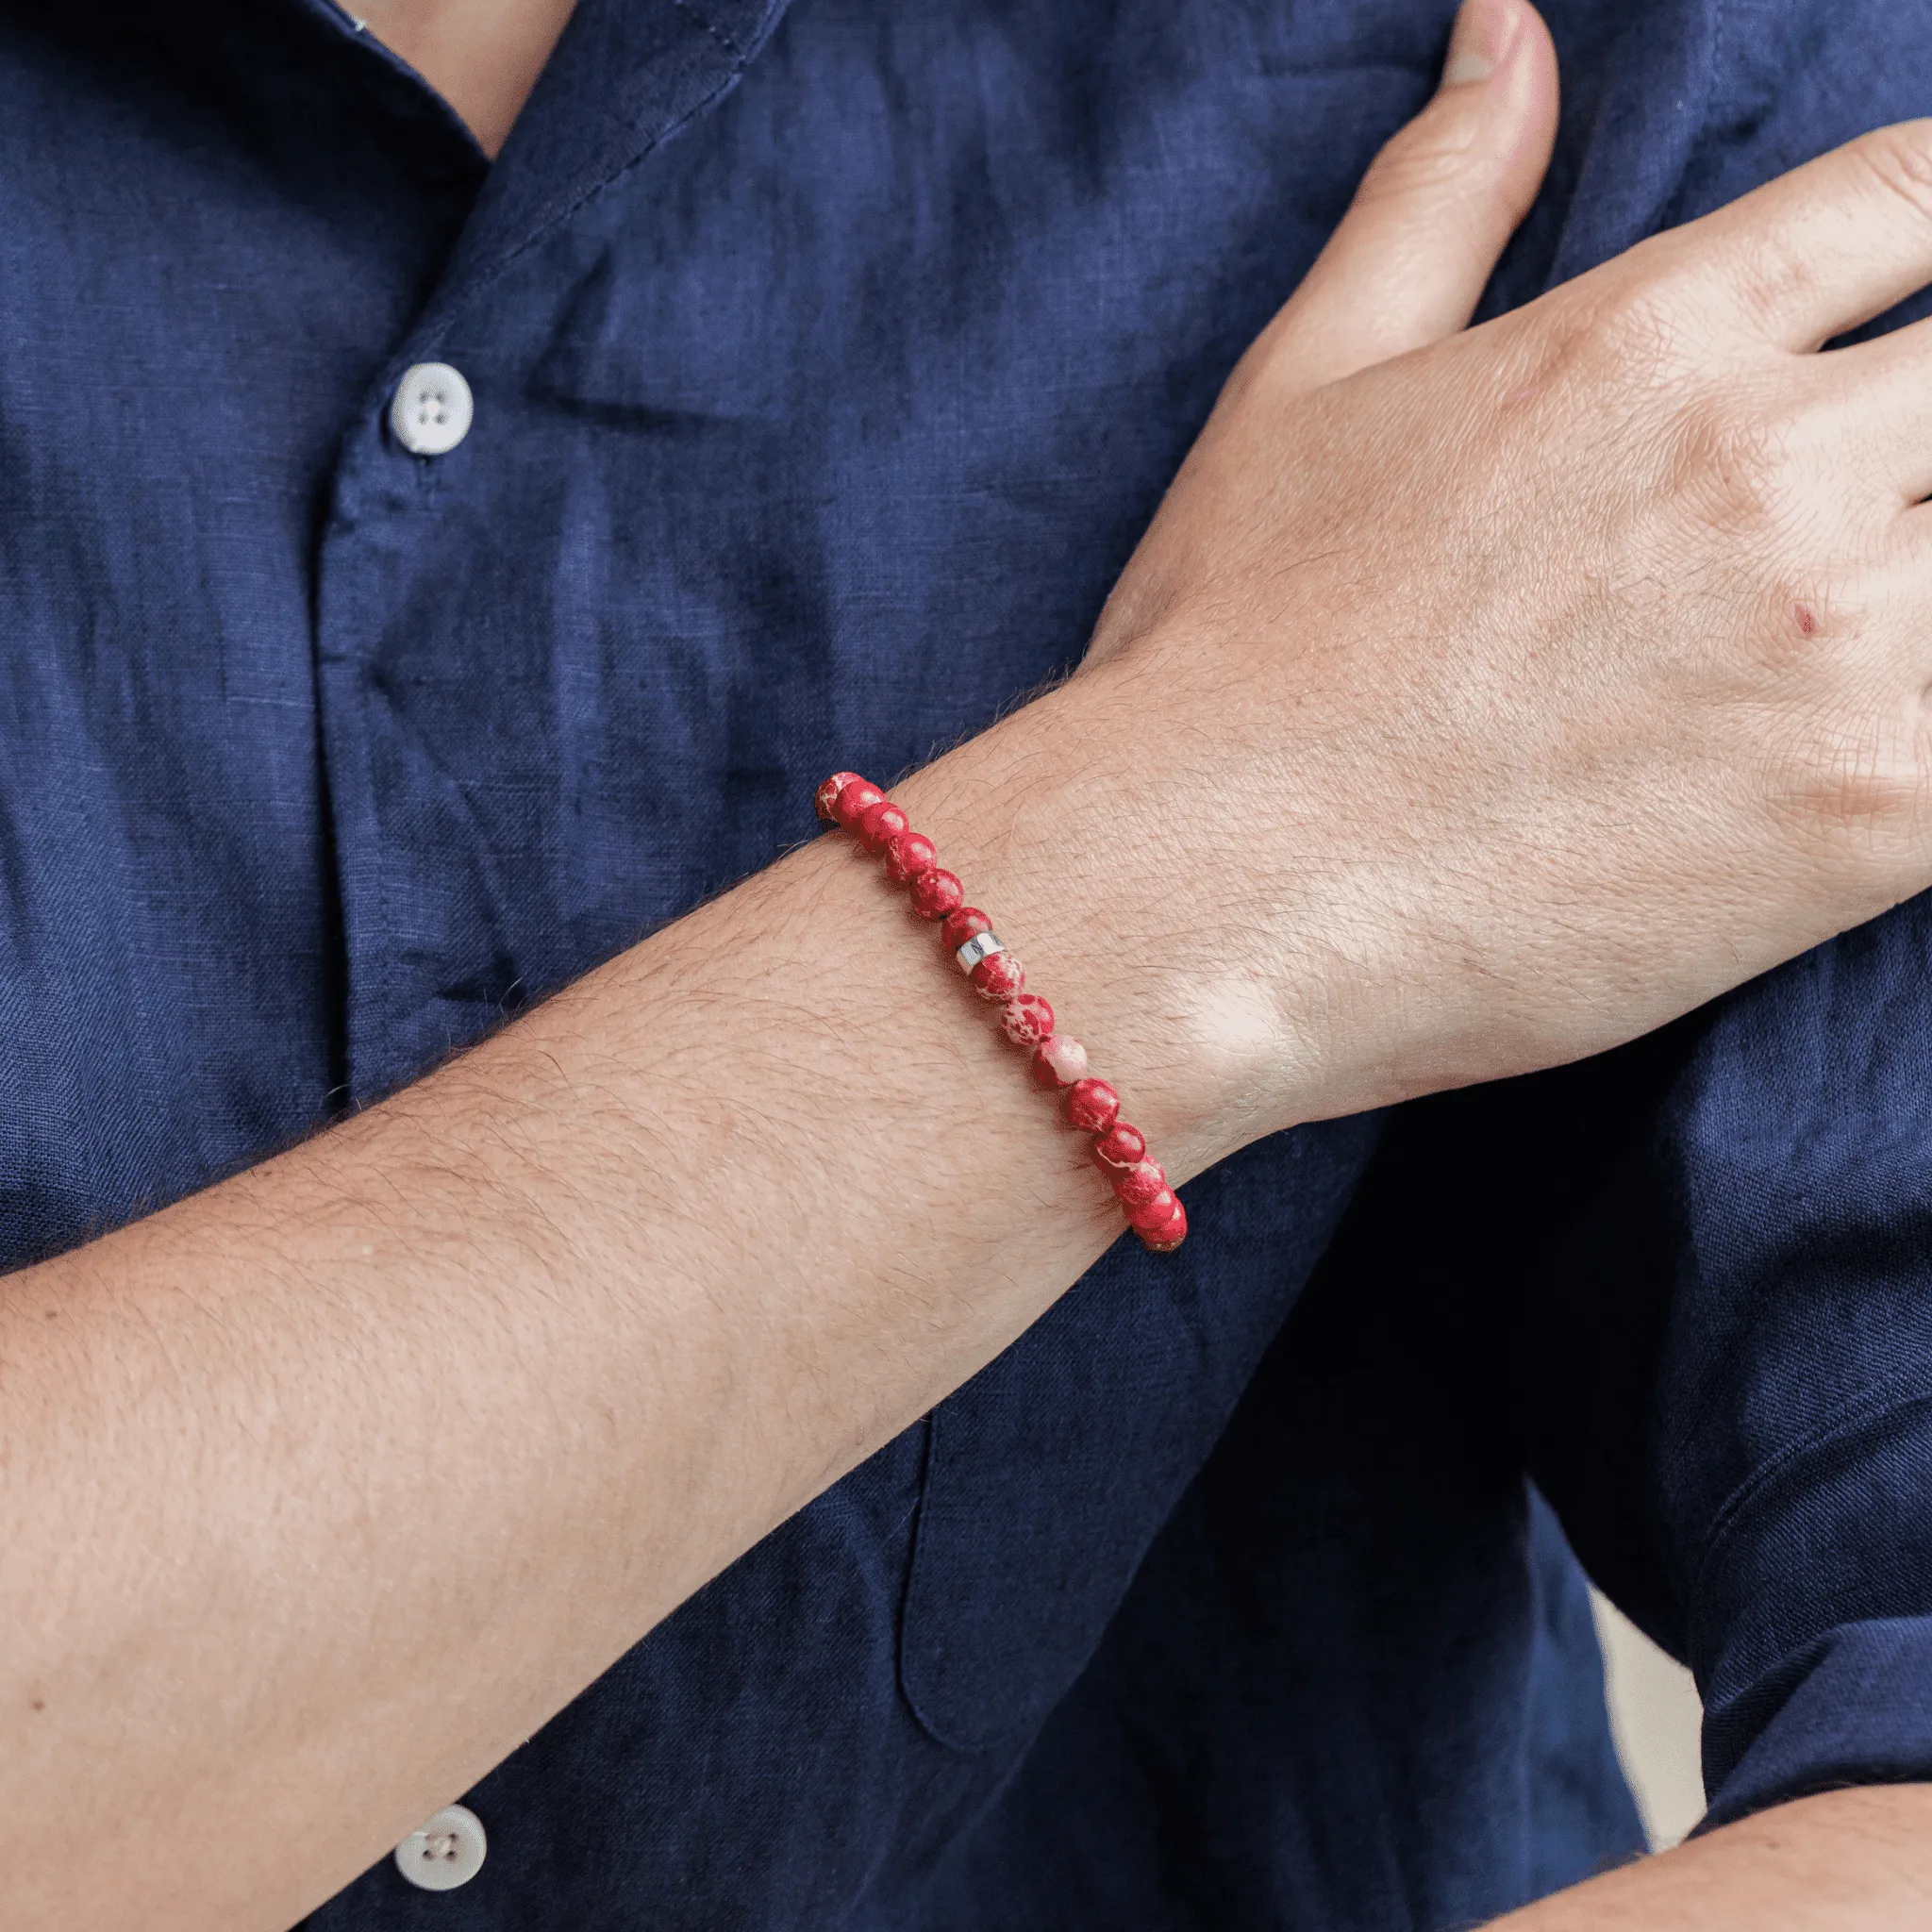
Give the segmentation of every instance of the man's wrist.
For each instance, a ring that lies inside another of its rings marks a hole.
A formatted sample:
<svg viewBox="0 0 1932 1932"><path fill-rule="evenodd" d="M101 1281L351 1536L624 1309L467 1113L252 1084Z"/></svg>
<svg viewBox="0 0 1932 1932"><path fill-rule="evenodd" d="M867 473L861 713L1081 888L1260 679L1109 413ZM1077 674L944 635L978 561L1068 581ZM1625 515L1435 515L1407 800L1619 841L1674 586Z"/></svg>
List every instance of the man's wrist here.
<svg viewBox="0 0 1932 1932"><path fill-rule="evenodd" d="M1293 1001L1284 999L1278 934L1285 915L1257 897L1270 884L1244 846L1238 815L1206 783L1196 789L1181 774L1136 666L1128 663L1075 677L893 790L1028 966L1029 983L1048 993L1062 1028L1081 1038L1177 1176L1194 1174L1257 1136L1324 1110L1311 1019L1323 1005L1323 989L1304 979Z"/></svg>

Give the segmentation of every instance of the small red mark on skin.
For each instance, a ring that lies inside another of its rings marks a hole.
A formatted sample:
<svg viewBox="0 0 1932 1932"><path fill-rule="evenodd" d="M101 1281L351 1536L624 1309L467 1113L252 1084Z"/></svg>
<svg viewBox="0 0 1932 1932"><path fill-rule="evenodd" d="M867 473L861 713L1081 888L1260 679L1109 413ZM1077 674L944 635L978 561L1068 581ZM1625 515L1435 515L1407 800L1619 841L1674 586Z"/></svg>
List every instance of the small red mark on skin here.
<svg viewBox="0 0 1932 1932"><path fill-rule="evenodd" d="M35 1712L44 1711L44 1700L36 1697L32 1701L31 1707Z"/></svg>
<svg viewBox="0 0 1932 1932"><path fill-rule="evenodd" d="M1794 607L1795 619L1800 635L1808 637L1816 633L1818 621L1812 609L1804 604L1799 604Z"/></svg>

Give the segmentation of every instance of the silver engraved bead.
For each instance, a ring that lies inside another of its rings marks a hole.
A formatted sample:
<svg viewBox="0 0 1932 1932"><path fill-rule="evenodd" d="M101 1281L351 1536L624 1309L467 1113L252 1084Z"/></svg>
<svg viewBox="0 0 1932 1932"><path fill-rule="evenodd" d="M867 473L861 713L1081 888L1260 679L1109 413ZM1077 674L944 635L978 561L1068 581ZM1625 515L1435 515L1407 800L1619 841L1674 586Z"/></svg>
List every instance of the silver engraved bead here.
<svg viewBox="0 0 1932 1932"><path fill-rule="evenodd" d="M987 958L1005 951L1003 942L991 931L974 936L957 950L956 958L962 973L970 974L977 965Z"/></svg>

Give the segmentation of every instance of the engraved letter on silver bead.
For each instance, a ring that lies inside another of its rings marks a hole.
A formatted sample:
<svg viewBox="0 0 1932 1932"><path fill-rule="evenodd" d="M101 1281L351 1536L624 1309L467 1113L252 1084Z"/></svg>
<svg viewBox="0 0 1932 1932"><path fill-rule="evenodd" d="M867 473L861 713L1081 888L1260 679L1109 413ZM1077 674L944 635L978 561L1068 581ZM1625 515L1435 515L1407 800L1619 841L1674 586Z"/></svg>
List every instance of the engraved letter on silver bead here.
<svg viewBox="0 0 1932 1932"><path fill-rule="evenodd" d="M1005 951L1002 941L990 930L970 939L957 950L956 958L962 972L970 974L982 960Z"/></svg>

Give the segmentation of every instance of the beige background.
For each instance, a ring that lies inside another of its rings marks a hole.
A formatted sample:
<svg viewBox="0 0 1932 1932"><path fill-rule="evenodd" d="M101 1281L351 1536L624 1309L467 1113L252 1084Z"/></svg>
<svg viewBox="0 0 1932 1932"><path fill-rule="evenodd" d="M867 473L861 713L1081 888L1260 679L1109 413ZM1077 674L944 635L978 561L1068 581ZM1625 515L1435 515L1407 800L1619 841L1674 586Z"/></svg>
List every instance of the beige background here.
<svg viewBox="0 0 1932 1932"><path fill-rule="evenodd" d="M1691 1674L1658 1649L1602 1596L1592 1591L1592 1605L1605 1659L1607 1694L1620 1759L1639 1805L1654 1850L1679 1842L1702 1815L1704 1803L1699 1754L1701 1707Z"/></svg>

